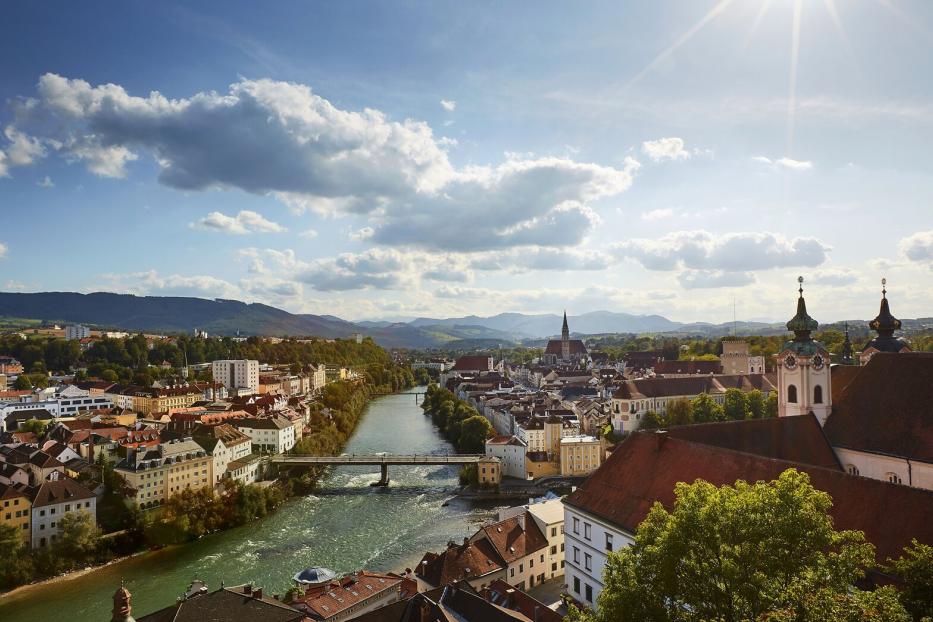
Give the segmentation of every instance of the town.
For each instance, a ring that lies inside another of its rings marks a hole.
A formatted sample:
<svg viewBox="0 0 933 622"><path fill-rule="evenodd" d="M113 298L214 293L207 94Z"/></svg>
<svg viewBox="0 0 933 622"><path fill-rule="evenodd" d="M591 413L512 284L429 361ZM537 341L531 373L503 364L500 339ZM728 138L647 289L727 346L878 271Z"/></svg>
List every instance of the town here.
<svg viewBox="0 0 933 622"><path fill-rule="evenodd" d="M358 387L373 395L381 378L361 365L270 364L248 359L225 359L174 367L169 360L148 364L159 378L147 387L89 377L85 367L68 376L44 372L48 355L30 362L31 373L15 355L0 355L2 431L0 450L0 525L8 584L127 551L146 542L160 545L234 526L217 505L258 516L248 501L252 488L272 506L284 502L284 482L297 494L314 489L314 481L297 482L340 464L383 465L379 485L391 487L387 465L460 464L461 496L496 500L500 508L489 523L404 569L357 569L342 576L322 566L295 569L294 586L208 586L195 576L178 603L135 620L211 611L258 620L349 620L470 619L558 620L571 608L594 609L607 585L606 569L613 552L633 546L653 504L674 508L678 482L781 481L789 472L803 473L814 490L830 494L833 527L863 533L879 563L918 554L931 564L930 548L910 549L933 540L933 464L927 417L933 383L933 354L917 352L901 336L885 290L867 342L854 345L846 332L839 352L831 352L813 336L820 324L808 315L801 278L796 314L786 323L791 335L776 353L751 355L747 341L724 337L717 360L667 360L662 351L633 351L614 361L572 336L565 313L560 337L548 341L530 365L486 355L464 355L451 360L413 358L401 350L382 364L397 369L390 391L427 383L419 407L459 453L413 456L340 454L341 447L307 443L328 427L337 427L333 392L339 387ZM95 360L94 352L136 339L152 354L186 341L166 335L114 335L75 325L7 335L2 343L24 352L40 338L47 353L75 343L81 359ZM342 348L343 360L373 358L374 343L361 335L348 340L310 344ZM114 594L113 622L125 622L134 616L131 593L124 585ZM884 566L870 567L860 585L885 585L892 575ZM203 344L211 339L200 331L194 338ZM168 529L174 539L157 540ZM266 347L290 343L271 339Z"/></svg>

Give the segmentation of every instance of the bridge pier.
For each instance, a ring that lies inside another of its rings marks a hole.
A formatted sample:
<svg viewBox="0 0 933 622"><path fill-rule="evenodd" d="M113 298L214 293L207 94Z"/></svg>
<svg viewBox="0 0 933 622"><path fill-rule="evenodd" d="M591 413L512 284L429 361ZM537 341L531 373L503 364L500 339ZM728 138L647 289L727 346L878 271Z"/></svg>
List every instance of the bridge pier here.
<svg viewBox="0 0 933 622"><path fill-rule="evenodd" d="M387 464L381 464L381 476L380 480L371 484L371 486L376 487L386 487L389 485L388 466Z"/></svg>

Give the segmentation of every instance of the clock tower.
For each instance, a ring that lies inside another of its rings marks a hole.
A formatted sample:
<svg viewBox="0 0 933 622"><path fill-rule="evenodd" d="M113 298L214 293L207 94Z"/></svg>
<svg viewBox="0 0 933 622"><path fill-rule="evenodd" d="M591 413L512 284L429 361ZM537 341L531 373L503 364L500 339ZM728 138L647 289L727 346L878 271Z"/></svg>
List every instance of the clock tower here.
<svg viewBox="0 0 933 622"><path fill-rule="evenodd" d="M776 357L778 376L778 416L806 415L813 412L822 426L831 411L830 366L830 354L821 343L812 339L811 333L818 328L818 323L807 314L802 285L804 277L799 277L799 295L796 314L786 325L788 330L794 332L794 338L786 342Z"/></svg>

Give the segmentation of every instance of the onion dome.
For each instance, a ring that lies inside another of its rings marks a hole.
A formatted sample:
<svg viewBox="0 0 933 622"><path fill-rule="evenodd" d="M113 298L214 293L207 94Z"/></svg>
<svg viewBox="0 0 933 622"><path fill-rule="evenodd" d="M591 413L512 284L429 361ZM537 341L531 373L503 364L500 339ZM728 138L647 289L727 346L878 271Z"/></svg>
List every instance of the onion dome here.
<svg viewBox="0 0 933 622"><path fill-rule="evenodd" d="M796 314L786 325L787 329L795 333L794 341L801 342L811 341L810 333L818 329L818 322L808 315L802 289L803 277L798 277L799 287L799 295Z"/></svg>
<svg viewBox="0 0 933 622"><path fill-rule="evenodd" d="M872 348L882 352L899 352L910 349L908 344L904 341L895 337L893 333L901 328L901 321L893 316L890 310L888 301L886 297L886 279L882 279L882 296L879 313L869 324L869 328L877 333L877 337L870 340L863 348L863 352Z"/></svg>
<svg viewBox="0 0 933 622"><path fill-rule="evenodd" d="M842 346L842 364L847 365L852 365L854 364L852 344L851 345L847 321L845 324L845 337Z"/></svg>
<svg viewBox="0 0 933 622"><path fill-rule="evenodd" d="M114 594L113 597L112 622L135 622L132 616L131 593L125 587L121 580L121 585Z"/></svg>

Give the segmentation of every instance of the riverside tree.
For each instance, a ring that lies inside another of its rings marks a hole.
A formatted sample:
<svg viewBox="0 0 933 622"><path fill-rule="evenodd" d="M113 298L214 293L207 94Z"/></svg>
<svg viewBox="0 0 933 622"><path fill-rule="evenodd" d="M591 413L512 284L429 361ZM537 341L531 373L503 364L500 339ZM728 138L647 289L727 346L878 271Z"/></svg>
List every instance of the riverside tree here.
<svg viewBox="0 0 933 622"><path fill-rule="evenodd" d="M574 622L678 622L723 621L815 622L827 620L906 622L909 618L892 587L867 594L852 587L874 563L874 546L865 542L862 532L835 530L828 512L832 503L828 494L813 489L806 474L789 469L775 481L717 487L703 481L677 484L673 512L656 503L639 527L632 546L610 554L603 574L605 583L595 614L571 608L569 619Z"/></svg>

